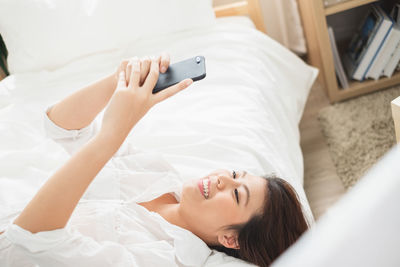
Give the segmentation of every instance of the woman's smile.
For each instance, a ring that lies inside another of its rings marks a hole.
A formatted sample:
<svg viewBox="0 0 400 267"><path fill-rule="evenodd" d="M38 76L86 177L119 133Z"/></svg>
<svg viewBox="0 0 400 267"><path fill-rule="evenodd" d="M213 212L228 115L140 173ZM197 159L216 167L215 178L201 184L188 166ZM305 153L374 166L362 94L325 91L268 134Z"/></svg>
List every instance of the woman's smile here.
<svg viewBox="0 0 400 267"><path fill-rule="evenodd" d="M200 178L198 182L198 187L201 193L205 199L209 199L208 198L210 194L210 184L211 182L209 178Z"/></svg>
<svg viewBox="0 0 400 267"><path fill-rule="evenodd" d="M267 183L264 178L254 175L249 174L244 171L237 172L224 169L219 169L200 177L187 181L183 186L180 200L178 210L181 219L185 224L188 230L207 242L211 244L222 244L219 239L225 236L232 236L233 230L228 228L232 225L240 225L246 223L253 216L258 215L264 206L267 192L266 189Z"/></svg>

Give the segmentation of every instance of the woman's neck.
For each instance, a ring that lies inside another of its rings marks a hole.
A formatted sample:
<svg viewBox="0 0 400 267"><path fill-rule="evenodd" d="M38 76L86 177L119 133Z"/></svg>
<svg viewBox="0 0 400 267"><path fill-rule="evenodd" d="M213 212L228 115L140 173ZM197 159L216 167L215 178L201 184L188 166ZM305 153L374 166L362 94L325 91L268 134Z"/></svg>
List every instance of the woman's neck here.
<svg viewBox="0 0 400 267"><path fill-rule="evenodd" d="M180 215L179 210L179 203L174 203L176 204L166 204L160 205L158 211L155 211L159 214L166 220L170 223L185 229L191 231L190 227Z"/></svg>
<svg viewBox="0 0 400 267"><path fill-rule="evenodd" d="M174 197L170 194L165 194L153 200L148 202L138 203L138 204L143 206L150 211L156 212L157 213L170 223L187 230L191 232L200 238L208 244L219 244L215 238L208 236L203 236L201 232L197 231L190 226L182 217L179 211L179 204Z"/></svg>
<svg viewBox="0 0 400 267"><path fill-rule="evenodd" d="M172 195L168 193L161 196L153 200L147 202L139 203L137 204L141 205L150 211L156 212L157 213L170 223L190 231L189 226L182 218L179 213L179 204L176 200Z"/></svg>

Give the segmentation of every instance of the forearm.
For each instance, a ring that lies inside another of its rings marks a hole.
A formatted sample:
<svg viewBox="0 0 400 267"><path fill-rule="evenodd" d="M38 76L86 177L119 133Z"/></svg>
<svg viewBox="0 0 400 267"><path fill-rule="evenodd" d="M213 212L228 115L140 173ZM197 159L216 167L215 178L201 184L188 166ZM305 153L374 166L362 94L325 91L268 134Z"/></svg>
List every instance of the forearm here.
<svg viewBox="0 0 400 267"><path fill-rule="evenodd" d="M42 187L13 223L33 233L52 230L62 228L66 225L73 211L87 188L95 177L121 145L123 140L108 138L100 133L86 144L80 151L67 161Z"/></svg>
<svg viewBox="0 0 400 267"><path fill-rule="evenodd" d="M90 124L98 114L107 104L115 91L116 85L114 74L111 74L93 83L74 93L52 107L48 114L49 118L56 124L61 127L68 130L84 128Z"/></svg>

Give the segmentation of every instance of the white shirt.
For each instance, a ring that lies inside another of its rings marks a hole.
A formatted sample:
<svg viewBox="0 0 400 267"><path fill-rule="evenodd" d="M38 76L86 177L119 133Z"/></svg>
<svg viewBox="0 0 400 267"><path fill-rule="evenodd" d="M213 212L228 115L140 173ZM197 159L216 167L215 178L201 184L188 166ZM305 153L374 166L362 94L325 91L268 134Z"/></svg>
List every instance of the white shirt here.
<svg viewBox="0 0 400 267"><path fill-rule="evenodd" d="M0 231L5 231L0 237L0 266L141 266L200 266L204 264L211 251L203 241L189 231L171 224L158 214L150 211L136 203L149 201L166 193L172 193L179 202L180 196L180 189L183 183L181 176L159 155L152 153L144 153L137 150L129 143L125 143L106 165L93 181L74 211L66 227L61 229L33 234L12 223L21 211L26 202L18 207L7 208L7 214L0 216ZM98 124L94 123L85 128L78 130L66 130L57 126L49 119L45 112L44 123L46 134L71 154L75 152L95 134L98 128Z"/></svg>

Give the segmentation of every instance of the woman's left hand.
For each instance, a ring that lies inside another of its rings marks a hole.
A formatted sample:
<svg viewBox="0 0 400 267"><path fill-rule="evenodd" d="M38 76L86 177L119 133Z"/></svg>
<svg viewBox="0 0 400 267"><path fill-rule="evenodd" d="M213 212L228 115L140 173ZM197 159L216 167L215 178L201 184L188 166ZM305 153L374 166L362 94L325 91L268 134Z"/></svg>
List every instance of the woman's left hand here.
<svg viewBox="0 0 400 267"><path fill-rule="evenodd" d="M127 59L122 61L114 74L115 85L118 83L119 75L122 71L125 71L126 75L126 85L128 85L132 68L132 64L129 62L132 62L132 59ZM159 72L164 74L167 70L169 66L170 62L170 56L168 53L164 52L162 54L155 58L159 66ZM148 56L141 58L141 66L142 70L147 70L147 72L149 71L152 57L146 57ZM142 85L146 77L144 74L141 74L140 81L140 85Z"/></svg>
<svg viewBox="0 0 400 267"><path fill-rule="evenodd" d="M117 88L106 109L104 115L100 134L104 134L107 138L111 138L118 142L123 142L126 137L135 124L144 116L151 107L186 88L193 82L191 79L186 79L155 94L151 93L158 80L160 60L154 58L148 63L142 62L137 58L133 58L127 65L127 69L120 72ZM130 70L128 84L126 84L127 71ZM145 80L141 83L142 78Z"/></svg>

